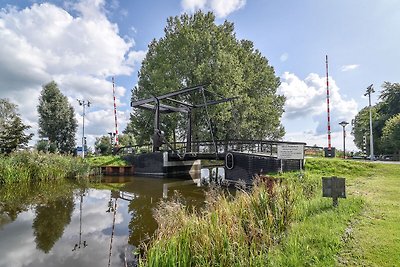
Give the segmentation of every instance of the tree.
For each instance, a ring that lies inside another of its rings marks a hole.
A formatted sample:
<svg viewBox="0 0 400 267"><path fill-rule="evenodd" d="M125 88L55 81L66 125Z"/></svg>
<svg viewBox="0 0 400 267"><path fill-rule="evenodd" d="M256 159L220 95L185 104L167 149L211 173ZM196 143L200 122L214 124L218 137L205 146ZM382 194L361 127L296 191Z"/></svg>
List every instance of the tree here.
<svg viewBox="0 0 400 267"><path fill-rule="evenodd" d="M112 146L111 141L109 136L100 136L102 137L97 137L95 141L95 150L96 152L101 154L102 155L110 155L112 152Z"/></svg>
<svg viewBox="0 0 400 267"><path fill-rule="evenodd" d="M388 118L392 117L392 116L397 114L400 113L400 84L398 83L393 83L385 82L382 86L383 89L381 93L379 98L382 100L382 104L380 108L380 112L387 115Z"/></svg>
<svg viewBox="0 0 400 267"><path fill-rule="evenodd" d="M60 91L56 83L53 81L43 86L39 100L38 110L39 116L39 135L42 137L47 137L50 143L55 144L59 152L64 153L72 153L75 148L75 136L77 128L77 123L76 121L73 107L69 104L67 99Z"/></svg>
<svg viewBox="0 0 400 267"><path fill-rule="evenodd" d="M369 154L370 144L370 126L369 107L365 107L361 110L360 110L353 121L352 135L354 136L354 143L359 149L363 149L364 141L364 135L366 139L366 144L367 154ZM378 135L378 131L377 127L379 118L379 114L377 110L376 106L373 106L372 111L373 130L374 140L374 144L375 152L377 148L379 140Z"/></svg>
<svg viewBox="0 0 400 267"><path fill-rule="evenodd" d="M23 124L19 114L17 112L17 106L6 99L0 99L0 153L9 153L16 149L19 146L23 145L27 145L29 141L33 136L33 134L25 134L25 131L32 127Z"/></svg>
<svg viewBox="0 0 400 267"><path fill-rule="evenodd" d="M211 13L204 14L200 11L192 15L184 14L180 16L168 18L164 37L158 40L153 40L150 44L139 74L138 86L132 91L132 101L173 91L185 87L208 83L207 89L213 93L205 96L211 99L212 94L218 94L226 97L239 96L234 102L213 106L209 110L216 138L224 140L235 138L280 139L285 133L280 121L283 111L284 97L276 94L279 83L279 78L275 76L274 69L268 64L268 60L256 49L251 41L245 40L237 40L234 31L234 24L226 21L220 25L215 25L215 16ZM147 111L133 110L130 121L124 133L132 132L139 143L147 141L152 133L153 114ZM185 137L186 122L185 114L162 115L161 126L167 139L174 140ZM193 140L210 139L210 135L204 110L197 109L193 113ZM193 103L203 103L202 94L198 93L186 96L181 99Z"/></svg>
<svg viewBox="0 0 400 267"><path fill-rule="evenodd" d="M387 120L383 129L382 142L387 152L392 153L396 153L400 154L400 113L398 113L398 114L392 117L388 120Z"/></svg>
<svg viewBox="0 0 400 267"><path fill-rule="evenodd" d="M372 120L373 126L374 148L375 154L393 153L392 149L387 145L387 141L384 140L384 135L383 131L390 118L400 113L400 83L393 83L385 82L382 86L383 89L379 97L380 101L372 107ZM352 133L355 137L354 141L357 147L361 149L363 145L363 136L367 135L367 154L369 154L369 107L365 107L357 114L353 122L354 122Z"/></svg>
<svg viewBox="0 0 400 267"><path fill-rule="evenodd" d="M119 146L122 147L127 147L132 146L136 143L133 134L128 133L124 133L124 134L118 136Z"/></svg>

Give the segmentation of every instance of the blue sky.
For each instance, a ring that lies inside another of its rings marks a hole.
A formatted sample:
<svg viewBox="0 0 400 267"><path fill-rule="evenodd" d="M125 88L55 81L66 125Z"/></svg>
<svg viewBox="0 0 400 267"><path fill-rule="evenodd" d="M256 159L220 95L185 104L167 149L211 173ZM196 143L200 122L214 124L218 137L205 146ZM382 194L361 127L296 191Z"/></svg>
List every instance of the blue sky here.
<svg viewBox="0 0 400 267"><path fill-rule="evenodd" d="M167 18L200 9L215 12L219 24L226 19L234 23L237 38L251 40L275 69L282 82L279 92L287 97L283 122L287 133L284 140L304 141L311 145L327 146L326 126L325 55L329 56L329 72L331 88L332 132L332 144L338 148L342 147L341 127L337 123L342 120L351 121L354 115L369 102L363 95L367 86L374 83L377 93L384 81L398 82L398 63L400 59L400 2L396 0L375 1L371 0L335 1L322 0L288 1L258 0L189 0L113 1L95 0L67 1L0 1L0 95L11 100L19 105L19 110L25 122L32 126L32 132L37 133L37 101L42 85L54 79L75 108L80 127L82 120L76 98L91 100L95 104L88 111L85 125L89 143L93 143L95 137L114 130L111 77L115 75L117 87L119 131L123 130L129 117L130 90L137 84L137 73L150 41L162 37ZM351 135L347 136L347 147L354 149ZM373 102L377 101L378 94L374 94Z"/></svg>

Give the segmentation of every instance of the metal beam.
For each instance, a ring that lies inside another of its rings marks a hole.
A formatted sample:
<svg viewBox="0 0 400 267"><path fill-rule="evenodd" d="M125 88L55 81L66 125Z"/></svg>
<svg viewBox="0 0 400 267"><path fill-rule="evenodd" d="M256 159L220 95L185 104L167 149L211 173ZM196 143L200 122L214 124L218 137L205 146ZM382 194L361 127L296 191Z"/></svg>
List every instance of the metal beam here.
<svg viewBox="0 0 400 267"><path fill-rule="evenodd" d="M185 108L183 108L175 107L163 104L159 104L159 111L162 113L168 113L177 112L188 113L188 110ZM139 106L136 107L139 108L149 110L155 110L156 108L156 106L155 105L147 104L143 104Z"/></svg>
<svg viewBox="0 0 400 267"><path fill-rule="evenodd" d="M198 86L185 88L180 90L162 95L156 97L160 100L172 97L174 96L188 93L192 91L200 89L204 87L204 85L200 85ZM155 101L155 98L153 97L150 98L141 100L133 102L131 102L131 107L137 107L144 104L150 103Z"/></svg>
<svg viewBox="0 0 400 267"><path fill-rule="evenodd" d="M215 105L216 104L228 102L232 100L239 98L237 97L231 97L233 98L229 98L217 100L208 102L203 104L195 105L195 108L199 108L211 105Z"/></svg>
<svg viewBox="0 0 400 267"><path fill-rule="evenodd" d="M196 107L192 104L191 104L181 101L171 98L166 98L166 100L179 104L185 106L192 108Z"/></svg>

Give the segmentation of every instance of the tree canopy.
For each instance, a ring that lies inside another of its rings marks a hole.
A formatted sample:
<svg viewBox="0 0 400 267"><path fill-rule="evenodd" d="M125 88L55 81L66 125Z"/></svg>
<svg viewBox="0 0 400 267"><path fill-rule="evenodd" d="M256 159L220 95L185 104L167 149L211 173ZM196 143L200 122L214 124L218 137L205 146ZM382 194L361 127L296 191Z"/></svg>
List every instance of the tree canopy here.
<svg viewBox="0 0 400 267"><path fill-rule="evenodd" d="M379 97L380 101L376 105L372 106L372 118L374 142L374 150L375 154L380 154L397 152L398 150L394 149L396 143L394 138L396 130L396 115L400 114L400 83L395 83L385 82L382 86L383 90L381 92ZM367 136L367 153L369 153L369 107L365 107L358 112L353 122L354 123L352 133L354 136L354 142L358 148L362 149L363 143L363 136Z"/></svg>
<svg viewBox="0 0 400 267"><path fill-rule="evenodd" d="M30 126L23 124L19 114L17 112L17 106L6 99L0 99L0 153L9 153L16 149L19 146L27 145L29 141L33 136L33 134L25 134L25 131L31 128Z"/></svg>
<svg viewBox="0 0 400 267"><path fill-rule="evenodd" d="M94 147L95 145L95 151L100 154L103 155L108 155L112 154L112 151L113 147L109 136L103 136L99 137L96 137Z"/></svg>
<svg viewBox="0 0 400 267"><path fill-rule="evenodd" d="M55 144L59 152L64 153L72 153L75 148L75 136L77 128L77 123L76 121L73 107L69 104L67 98L63 95L54 81L53 81L43 86L39 100L38 110L39 116L39 134L41 138L46 137L51 144Z"/></svg>
<svg viewBox="0 0 400 267"><path fill-rule="evenodd" d="M386 150L391 153L400 153L400 113L398 113L398 114L392 117L388 120L386 122L382 132L383 132L382 136L383 142L384 145Z"/></svg>
<svg viewBox="0 0 400 267"><path fill-rule="evenodd" d="M149 45L147 54L140 69L138 85L132 91L132 101L158 95L195 85L208 84L207 90L211 92L205 96L209 100L216 95L227 97L239 97L233 102L212 106L209 110L215 137L221 140L237 138L278 139L284 135L284 129L280 122L285 98L277 93L277 89L280 83L268 61L254 46L252 42L247 40L238 40L235 35L233 23L226 21L220 25L215 24L215 16L211 13L204 13L200 11L192 15L185 14L167 19L167 25L164 30L165 36L157 40L153 40ZM147 141L153 130L153 114L147 111L139 110L133 110L130 121L124 133L133 133L139 143ZM173 114L161 116L161 127L167 139L184 139L187 119L183 114ZM210 134L204 109L193 111L193 140L205 139L210 140ZM183 97L179 100L202 104L203 100L201 93L196 93Z"/></svg>

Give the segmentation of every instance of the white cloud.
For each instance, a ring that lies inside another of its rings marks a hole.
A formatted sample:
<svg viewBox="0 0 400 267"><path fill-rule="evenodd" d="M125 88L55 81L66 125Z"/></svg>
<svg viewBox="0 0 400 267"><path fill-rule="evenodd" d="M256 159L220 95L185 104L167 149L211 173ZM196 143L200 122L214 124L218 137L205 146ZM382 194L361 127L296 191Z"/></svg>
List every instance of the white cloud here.
<svg viewBox="0 0 400 267"><path fill-rule="evenodd" d="M324 114L326 113L326 78L314 73L310 73L304 80L302 80L292 73L285 72L281 78L281 84L278 90L279 93L285 95L287 99L285 106L285 116L289 119L294 118ZM340 88L337 86L335 81L330 77L329 81L330 97L330 110L340 116L341 118L352 117L357 113L357 104L354 99L348 100L343 99L341 95Z"/></svg>
<svg viewBox="0 0 400 267"><path fill-rule="evenodd" d="M32 132L37 133L37 115L36 108L42 85L54 80L58 83L60 89L74 107L78 118L81 111L76 102L76 98L91 100L94 107L88 110L88 132L99 132L98 128L90 130L90 113L96 111L110 111L113 117L112 108L113 104L111 76L130 75L143 59L146 51L133 51L134 42L132 38L120 35L118 26L108 20L105 0L82 0L75 3L70 2L66 4L71 12L50 3L36 4L21 10L11 6L0 10L0 92L2 96L8 98L19 106L19 110L24 121L32 126ZM119 86L116 88L117 104L120 108L125 105L117 99L124 97L129 90ZM116 7L118 2L114 0L111 6Z"/></svg>
<svg viewBox="0 0 400 267"><path fill-rule="evenodd" d="M206 4L207 4L207 0L182 0L181 3L182 7L185 11L192 12L196 11L196 10L205 8Z"/></svg>
<svg viewBox="0 0 400 267"><path fill-rule="evenodd" d="M350 71L358 68L360 66L357 64L353 64L351 65L344 65L341 67L341 71L344 72Z"/></svg>
<svg viewBox="0 0 400 267"><path fill-rule="evenodd" d="M244 7L246 3L246 0L182 0L181 3L183 9L187 12L193 12L200 9L209 10L213 11L218 18L222 18L227 16L231 13Z"/></svg>
<svg viewBox="0 0 400 267"><path fill-rule="evenodd" d="M137 64L141 64L141 63L145 57L147 53L147 51L139 50L141 51L131 51L128 55L127 59L127 63L131 66L136 66Z"/></svg>
<svg viewBox="0 0 400 267"><path fill-rule="evenodd" d="M289 59L289 54L285 52L286 53L283 53L280 57L280 61L283 62L287 61L288 57Z"/></svg>
<svg viewBox="0 0 400 267"><path fill-rule="evenodd" d="M281 78L281 84L278 90L279 93L285 95L287 99L285 105L284 119L289 123L298 120L302 120L303 124L307 124L307 118L312 123L316 123L316 128L312 130L312 134L308 134L302 133L302 135L309 136L324 136L327 132L327 116L326 93L326 77L321 77L317 74L311 73L303 80L292 73L285 72ZM347 100L342 97L340 89L332 77L329 78L330 100L330 108L331 130L332 134L337 133L341 133L342 128L337 124L343 120L350 122L357 114L358 106L354 99ZM350 131L349 126L346 130Z"/></svg>

